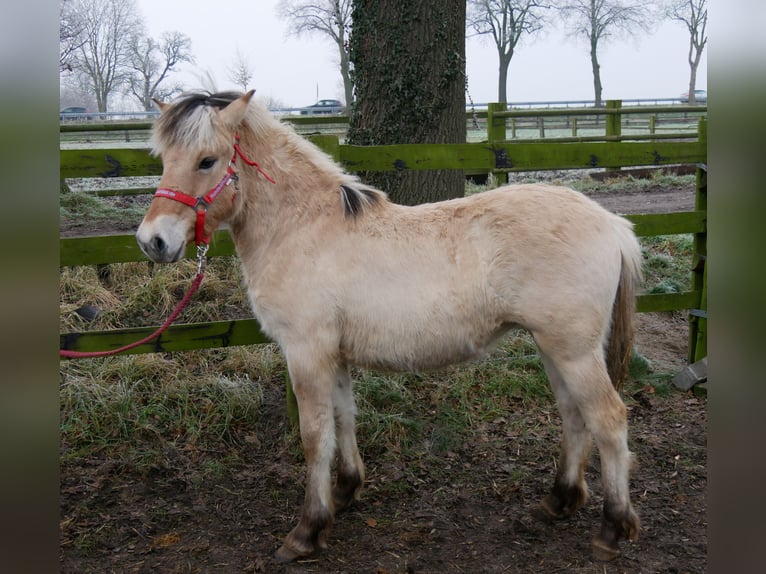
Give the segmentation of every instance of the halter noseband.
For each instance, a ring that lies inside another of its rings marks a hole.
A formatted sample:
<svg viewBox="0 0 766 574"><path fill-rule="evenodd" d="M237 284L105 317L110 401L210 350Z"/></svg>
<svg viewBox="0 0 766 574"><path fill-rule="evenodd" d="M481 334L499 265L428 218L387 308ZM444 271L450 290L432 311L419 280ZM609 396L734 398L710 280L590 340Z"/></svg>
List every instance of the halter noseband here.
<svg viewBox="0 0 766 574"><path fill-rule="evenodd" d="M198 247L209 244L210 235L205 235L204 231L207 208L231 181L236 181L238 176L234 170L235 163L238 155L248 165L256 167L257 171L273 184L277 182L265 173L257 162L249 159L242 151L239 145L239 134L234 134L234 151L223 177L208 193L201 197L194 197L179 191L166 188L158 188L153 197L162 197L180 202L194 209L196 213L195 236L195 242Z"/></svg>

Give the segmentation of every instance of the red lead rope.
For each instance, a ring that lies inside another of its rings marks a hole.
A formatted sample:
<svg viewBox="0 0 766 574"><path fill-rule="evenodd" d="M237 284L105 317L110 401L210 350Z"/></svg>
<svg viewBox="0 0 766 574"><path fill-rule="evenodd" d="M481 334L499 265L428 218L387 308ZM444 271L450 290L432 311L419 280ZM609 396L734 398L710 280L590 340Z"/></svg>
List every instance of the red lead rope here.
<svg viewBox="0 0 766 574"><path fill-rule="evenodd" d="M264 172L258 163L246 157L239 145L239 135L235 134L234 151L225 174L218 184L204 196L199 198L190 196L182 192L165 188L159 188L155 193L155 197L163 197L181 202L195 209L197 216L195 227L195 241L197 245L198 273L186 294L163 324L152 334L140 340L116 349L106 351L84 352L60 349L60 356L67 358L83 358L100 357L114 355L137 347L157 338L167 330L187 305L203 280L205 267L205 258L210 237L204 234L205 217L207 206L211 204L220 192L236 176L233 167L238 156L248 165L253 167L271 183L277 183Z"/></svg>
<svg viewBox="0 0 766 574"><path fill-rule="evenodd" d="M134 348L144 344L158 337L165 332L183 310L199 287L204 277L204 270L200 270L186 294L163 324L152 334L140 340L118 348L106 351L89 352L85 352L65 350L60 350L60 356L67 358L87 358L109 356L117 354Z"/></svg>
<svg viewBox="0 0 766 574"><path fill-rule="evenodd" d="M239 146L239 142L240 138L238 134L234 134L235 142L234 147L235 151L235 155L232 161L232 164L236 158L236 155L239 155L246 164L250 166L254 166L260 174L264 176L267 180L273 184L277 184L275 180L265 173L257 162L246 157Z"/></svg>

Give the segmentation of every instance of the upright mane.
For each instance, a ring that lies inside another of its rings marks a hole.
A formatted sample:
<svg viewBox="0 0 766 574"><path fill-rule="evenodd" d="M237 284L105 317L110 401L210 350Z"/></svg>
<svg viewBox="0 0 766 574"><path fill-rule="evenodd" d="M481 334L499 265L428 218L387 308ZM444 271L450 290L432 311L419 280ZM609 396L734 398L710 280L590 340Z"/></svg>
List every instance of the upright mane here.
<svg viewBox="0 0 766 574"><path fill-rule="evenodd" d="M152 153L160 155L165 148L172 146L181 146L192 149L197 149L214 146L220 143L220 135L216 129L213 119L215 109L223 109L243 94L231 91L218 93L196 92L189 92L183 94L164 110L154 125L151 139Z"/></svg>
<svg viewBox="0 0 766 574"><path fill-rule="evenodd" d="M386 193L361 183L356 176L347 173L331 158L294 131L291 126L278 121L260 103L251 101L245 122L257 144L271 150L278 142L290 152L282 157L300 157L303 164L311 165L315 173L320 172L337 181L335 188L344 215L348 218L357 218L372 208L386 201ZM168 106L163 108L163 112L155 123L150 142L153 154L160 155L169 147L180 146L190 150L208 149L231 143L214 122L216 111L224 108L243 95L240 91L214 92L190 92L182 94Z"/></svg>

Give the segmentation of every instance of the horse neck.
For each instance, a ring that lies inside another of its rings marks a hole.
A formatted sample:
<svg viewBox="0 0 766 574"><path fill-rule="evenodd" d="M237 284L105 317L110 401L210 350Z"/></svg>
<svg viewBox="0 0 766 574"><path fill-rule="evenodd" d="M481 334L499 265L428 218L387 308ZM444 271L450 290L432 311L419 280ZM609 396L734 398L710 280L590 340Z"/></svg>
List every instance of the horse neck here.
<svg viewBox="0 0 766 574"><path fill-rule="evenodd" d="M334 162L289 127L269 117L258 120L258 130L244 129L241 134L241 148L247 157L258 162L263 172L275 180L273 184L254 167L238 167L240 195L237 211L232 221L231 231L235 242L264 245L293 230L301 228L306 219L315 218L320 214L340 210L339 187L341 182L348 178Z"/></svg>

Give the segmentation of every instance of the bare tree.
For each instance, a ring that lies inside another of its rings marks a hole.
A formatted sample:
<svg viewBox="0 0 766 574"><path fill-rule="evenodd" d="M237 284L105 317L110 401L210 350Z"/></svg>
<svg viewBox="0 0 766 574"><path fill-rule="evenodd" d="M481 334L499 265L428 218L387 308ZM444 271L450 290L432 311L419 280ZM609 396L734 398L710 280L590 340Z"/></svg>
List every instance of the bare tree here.
<svg viewBox="0 0 766 574"><path fill-rule="evenodd" d="M287 107L282 101L272 96L268 96L261 98L261 100L268 110L279 110L283 109Z"/></svg>
<svg viewBox="0 0 766 574"><path fill-rule="evenodd" d="M70 60L73 71L83 81L88 83L96 99L98 111L107 112L109 96L117 89L127 84L131 75L130 59L131 55L130 47L135 41L135 37L142 34L143 23L137 11L134 0L73 0L72 5L73 12L82 24L83 43L72 55Z"/></svg>
<svg viewBox="0 0 766 574"><path fill-rule="evenodd" d="M134 72L129 81L128 92L137 98L144 110L154 110L153 98L165 101L183 89L179 86L163 84L177 65L183 62L194 62L191 52L191 39L186 35L178 31L164 32L160 41L144 36L136 37L130 47L131 51L131 57L130 66Z"/></svg>
<svg viewBox="0 0 766 574"><path fill-rule="evenodd" d="M647 32L653 20L653 2L634 0L566 0L557 6L563 18L565 25L573 36L584 36L588 42L593 78L595 106L602 106L602 85L598 55L599 46L618 32L633 36L641 32Z"/></svg>
<svg viewBox="0 0 766 574"><path fill-rule="evenodd" d="M316 34L329 36L337 47L341 74L344 86L345 103L349 107L353 101L354 87L351 75L348 40L351 29L352 0L327 0L303 1L281 0L279 7L279 13L281 17L289 21L292 33L298 36L305 34Z"/></svg>
<svg viewBox="0 0 766 574"><path fill-rule="evenodd" d="M79 15L73 8L73 3L69 0L62 0L60 4L60 72L73 71L72 60L73 56L84 44L86 39L83 30L84 26Z"/></svg>
<svg viewBox="0 0 766 574"><path fill-rule="evenodd" d="M75 74L66 73L61 79L59 96L61 108L72 106L84 106L88 110L95 110L97 107L91 90L88 85L81 84L77 81L84 78Z"/></svg>
<svg viewBox="0 0 766 574"><path fill-rule="evenodd" d="M246 92L250 86L251 81L254 75L251 67L245 56L241 52L239 48L237 48L235 61L232 67L228 71L228 79L240 87L241 87L243 92Z"/></svg>
<svg viewBox="0 0 766 574"><path fill-rule="evenodd" d="M530 36L541 30L545 22L544 13L550 6L547 2L536 0L468 0L467 7L467 26L475 31L475 35L491 35L497 49L499 65L498 86L498 102L507 102L508 69L518 44L525 35Z"/></svg>
<svg viewBox="0 0 766 574"><path fill-rule="evenodd" d="M689 95L689 104L696 105L695 91L697 71L702 55L707 43L706 27L707 23L707 0L674 0L667 8L666 13L668 17L684 24L689 33L689 42L688 61L690 68Z"/></svg>

